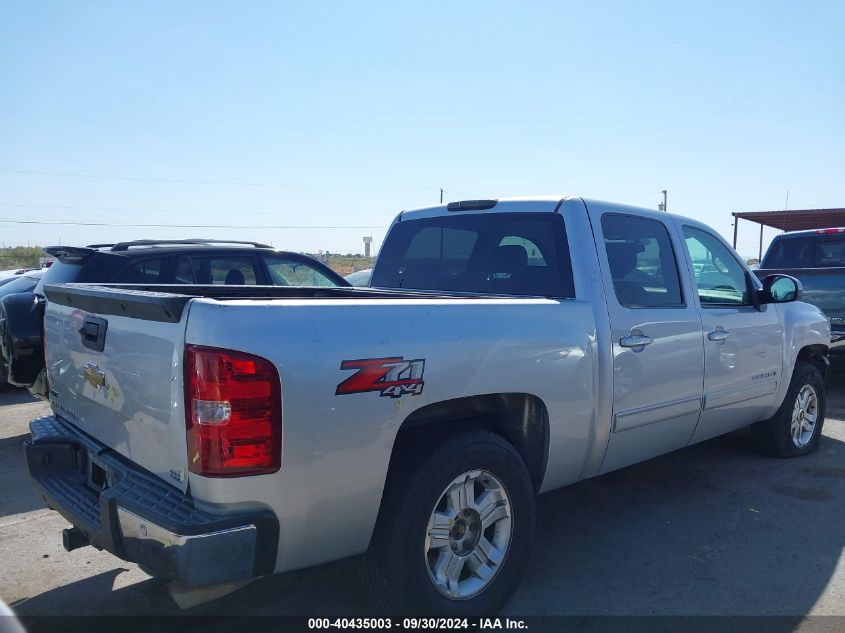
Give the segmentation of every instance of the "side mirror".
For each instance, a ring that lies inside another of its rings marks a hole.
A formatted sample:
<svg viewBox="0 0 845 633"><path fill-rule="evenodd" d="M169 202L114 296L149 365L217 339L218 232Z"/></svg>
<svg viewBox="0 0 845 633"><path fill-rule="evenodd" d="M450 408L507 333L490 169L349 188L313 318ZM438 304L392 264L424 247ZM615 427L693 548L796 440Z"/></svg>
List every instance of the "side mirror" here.
<svg viewBox="0 0 845 633"><path fill-rule="evenodd" d="M784 303L801 300L803 289L801 282L797 279L788 275L778 274L766 276L763 282L762 298L761 296L762 303Z"/></svg>

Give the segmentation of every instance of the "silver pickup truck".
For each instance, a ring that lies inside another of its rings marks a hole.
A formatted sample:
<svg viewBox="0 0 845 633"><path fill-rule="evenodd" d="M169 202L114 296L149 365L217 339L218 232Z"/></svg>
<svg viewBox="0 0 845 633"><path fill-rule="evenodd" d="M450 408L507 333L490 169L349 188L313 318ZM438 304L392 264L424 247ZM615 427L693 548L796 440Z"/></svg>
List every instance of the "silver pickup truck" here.
<svg viewBox="0 0 845 633"><path fill-rule="evenodd" d="M90 544L137 563L152 576L190 587L236 582L361 554L363 573L379 600L392 611L457 615L495 612L514 591L531 547L536 495L750 425L762 450L784 458L814 452L823 426L830 326L818 308L800 301L800 283L781 274L759 281L716 233L696 220L576 197L467 201L401 213L389 229L368 288L313 288L55 285L47 287L46 354L53 415L32 421L26 450L31 479L48 504L74 524L63 533L67 550Z"/></svg>

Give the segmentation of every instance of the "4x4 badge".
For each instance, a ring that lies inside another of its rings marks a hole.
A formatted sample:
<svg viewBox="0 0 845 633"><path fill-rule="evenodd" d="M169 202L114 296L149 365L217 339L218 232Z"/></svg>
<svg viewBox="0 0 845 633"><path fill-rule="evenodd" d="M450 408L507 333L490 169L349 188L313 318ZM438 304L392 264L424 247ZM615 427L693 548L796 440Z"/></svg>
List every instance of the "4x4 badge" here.
<svg viewBox="0 0 845 633"><path fill-rule="evenodd" d="M424 384L423 378L425 359L406 360L401 357L389 357L384 358L349 360L342 360L340 370L357 370L354 374L339 384L336 389L335 395L342 395L378 391L382 397L398 398L404 395L421 395Z"/></svg>

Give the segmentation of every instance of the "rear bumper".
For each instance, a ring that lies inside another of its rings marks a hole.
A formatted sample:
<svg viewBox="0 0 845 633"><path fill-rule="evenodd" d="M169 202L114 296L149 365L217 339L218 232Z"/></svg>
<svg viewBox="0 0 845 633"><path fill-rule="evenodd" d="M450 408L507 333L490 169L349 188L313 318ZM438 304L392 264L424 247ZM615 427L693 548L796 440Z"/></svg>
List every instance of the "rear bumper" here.
<svg viewBox="0 0 845 633"><path fill-rule="evenodd" d="M151 575L191 586L199 586L238 581L274 572L279 530L277 518L269 509L222 515L197 508L191 498L79 431L69 423L55 416L46 416L30 422L32 438L25 443L28 469L35 488L51 508L57 511L78 529L73 538L65 537L66 547L71 549L82 544L90 544L139 565Z"/></svg>

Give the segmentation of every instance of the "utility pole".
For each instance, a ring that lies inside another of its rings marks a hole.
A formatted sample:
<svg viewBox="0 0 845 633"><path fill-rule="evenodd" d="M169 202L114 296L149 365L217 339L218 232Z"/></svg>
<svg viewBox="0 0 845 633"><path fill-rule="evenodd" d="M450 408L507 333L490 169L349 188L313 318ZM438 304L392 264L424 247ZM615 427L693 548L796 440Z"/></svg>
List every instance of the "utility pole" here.
<svg viewBox="0 0 845 633"><path fill-rule="evenodd" d="M663 202L658 204L658 210L666 212L668 211L667 206L667 190L661 190L661 192L659 192L663 194Z"/></svg>
<svg viewBox="0 0 845 633"><path fill-rule="evenodd" d="M735 251L737 246L738 228L738 222L739 218L736 217L736 213L732 211L732 216L734 217L733 230L733 247Z"/></svg>
<svg viewBox="0 0 845 633"><path fill-rule="evenodd" d="M443 203L444 195L444 189L442 188L440 188L440 201L441 205Z"/></svg>

